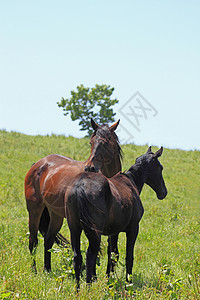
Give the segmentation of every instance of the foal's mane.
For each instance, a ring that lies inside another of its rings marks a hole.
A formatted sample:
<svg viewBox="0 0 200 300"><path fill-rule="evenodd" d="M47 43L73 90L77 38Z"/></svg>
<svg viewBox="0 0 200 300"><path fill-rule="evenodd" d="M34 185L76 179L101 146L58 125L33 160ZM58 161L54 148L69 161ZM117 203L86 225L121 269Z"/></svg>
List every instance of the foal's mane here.
<svg viewBox="0 0 200 300"><path fill-rule="evenodd" d="M103 124L99 126L97 130L93 132L90 140L95 136L105 139L109 144L115 145L116 144L119 157L121 158L119 159L123 159L123 152L120 146L118 137L114 131L115 130L111 130L108 124Z"/></svg>
<svg viewBox="0 0 200 300"><path fill-rule="evenodd" d="M130 167L129 169L124 171L123 174L129 178L131 178L135 180L140 177L140 175L144 172L145 166L148 162L148 159L149 155L154 155L154 153L150 150L151 151L146 151L148 152L142 155L137 158L136 159L135 164Z"/></svg>
<svg viewBox="0 0 200 300"><path fill-rule="evenodd" d="M144 166L145 166L145 162L147 159L147 153L140 156L141 157L136 158L135 164L130 167L129 169L124 171L123 174L129 178L131 177L131 178L139 176L140 173L143 172ZM150 153L148 154L152 154L154 153Z"/></svg>

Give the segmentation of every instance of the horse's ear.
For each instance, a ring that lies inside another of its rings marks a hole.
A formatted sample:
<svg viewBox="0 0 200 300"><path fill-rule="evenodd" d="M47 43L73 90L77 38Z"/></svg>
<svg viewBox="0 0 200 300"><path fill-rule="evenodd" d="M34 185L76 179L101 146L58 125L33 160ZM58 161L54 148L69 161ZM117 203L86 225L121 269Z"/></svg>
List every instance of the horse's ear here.
<svg viewBox="0 0 200 300"><path fill-rule="evenodd" d="M152 153L151 146L150 146L147 151L146 153L148 153L146 154Z"/></svg>
<svg viewBox="0 0 200 300"><path fill-rule="evenodd" d="M110 130L113 131L115 131L117 128L119 124L120 120L120 118L117 122L110 126Z"/></svg>
<svg viewBox="0 0 200 300"><path fill-rule="evenodd" d="M91 125L94 131L96 131L98 128L99 127L97 123L91 118Z"/></svg>
<svg viewBox="0 0 200 300"><path fill-rule="evenodd" d="M163 147L161 145L161 147L154 155L155 158L157 158L161 156L163 151Z"/></svg>

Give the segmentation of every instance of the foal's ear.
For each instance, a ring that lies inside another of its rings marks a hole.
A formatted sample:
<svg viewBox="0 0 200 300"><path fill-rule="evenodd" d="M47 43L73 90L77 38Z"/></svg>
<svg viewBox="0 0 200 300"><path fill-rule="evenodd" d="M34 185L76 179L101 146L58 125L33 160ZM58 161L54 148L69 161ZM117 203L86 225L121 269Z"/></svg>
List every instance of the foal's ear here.
<svg viewBox="0 0 200 300"><path fill-rule="evenodd" d="M146 154L152 153L151 146L150 146L147 151L146 153L148 153Z"/></svg>
<svg viewBox="0 0 200 300"><path fill-rule="evenodd" d="M119 124L120 120L120 118L117 122L110 126L110 130L113 131L115 131L117 128Z"/></svg>
<svg viewBox="0 0 200 300"><path fill-rule="evenodd" d="M161 156L163 151L163 147L161 145L161 147L154 155L155 158L157 158Z"/></svg>
<svg viewBox="0 0 200 300"><path fill-rule="evenodd" d="M94 131L96 131L98 128L99 127L97 123L91 118L91 125Z"/></svg>

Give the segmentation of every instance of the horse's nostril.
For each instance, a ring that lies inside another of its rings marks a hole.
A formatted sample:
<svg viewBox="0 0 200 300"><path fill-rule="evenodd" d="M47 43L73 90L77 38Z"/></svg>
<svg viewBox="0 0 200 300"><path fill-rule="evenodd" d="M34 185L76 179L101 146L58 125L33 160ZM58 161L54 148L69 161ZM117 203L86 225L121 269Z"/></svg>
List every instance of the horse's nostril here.
<svg viewBox="0 0 200 300"><path fill-rule="evenodd" d="M93 166L87 166L83 169L87 172L96 172L95 169L95 167Z"/></svg>
<svg viewBox="0 0 200 300"><path fill-rule="evenodd" d="M95 167L94 166L90 168L90 172L95 172Z"/></svg>
<svg viewBox="0 0 200 300"><path fill-rule="evenodd" d="M96 172L96 170L94 166L85 166L84 170L87 172Z"/></svg>

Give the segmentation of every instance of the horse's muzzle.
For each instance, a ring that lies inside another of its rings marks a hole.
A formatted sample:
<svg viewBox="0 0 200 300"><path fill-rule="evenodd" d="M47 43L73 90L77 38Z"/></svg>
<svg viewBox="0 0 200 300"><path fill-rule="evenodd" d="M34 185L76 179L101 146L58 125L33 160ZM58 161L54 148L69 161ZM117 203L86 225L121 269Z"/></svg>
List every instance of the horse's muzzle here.
<svg viewBox="0 0 200 300"><path fill-rule="evenodd" d="M168 194L166 187L164 191L162 191L162 193L157 194L157 198L160 200L162 200L167 196L167 192Z"/></svg>
<svg viewBox="0 0 200 300"><path fill-rule="evenodd" d="M98 172L95 168L94 166L85 166L84 171L89 172Z"/></svg>

